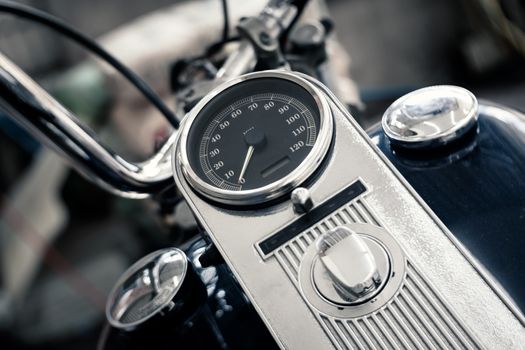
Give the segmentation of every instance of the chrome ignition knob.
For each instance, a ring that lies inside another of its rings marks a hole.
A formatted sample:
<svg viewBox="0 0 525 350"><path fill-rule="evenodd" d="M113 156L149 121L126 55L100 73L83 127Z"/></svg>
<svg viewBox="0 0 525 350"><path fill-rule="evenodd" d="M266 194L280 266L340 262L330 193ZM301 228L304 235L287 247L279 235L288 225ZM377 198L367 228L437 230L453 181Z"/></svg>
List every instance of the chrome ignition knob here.
<svg viewBox="0 0 525 350"><path fill-rule="evenodd" d="M313 208L314 204L311 198L310 190L300 187L291 192L291 201L293 205L294 210L297 214L301 214L305 213L309 211Z"/></svg>
<svg viewBox="0 0 525 350"><path fill-rule="evenodd" d="M379 292L381 286L387 281L389 269L389 262L388 255L382 245L374 239L357 234L346 227L341 226L331 230L320 236L316 242L318 260L314 266L314 282L318 290L323 296L331 301L342 304L353 304L362 302L370 299Z"/></svg>

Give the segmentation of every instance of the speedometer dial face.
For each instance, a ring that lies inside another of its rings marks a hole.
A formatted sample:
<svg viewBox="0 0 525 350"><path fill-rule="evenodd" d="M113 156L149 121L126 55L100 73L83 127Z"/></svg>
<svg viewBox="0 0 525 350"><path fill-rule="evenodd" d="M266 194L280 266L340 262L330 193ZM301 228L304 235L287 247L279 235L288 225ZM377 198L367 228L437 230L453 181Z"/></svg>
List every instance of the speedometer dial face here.
<svg viewBox="0 0 525 350"><path fill-rule="evenodd" d="M304 87L293 81L287 79L266 77L243 81L226 89L213 98L199 111L191 125L185 139L186 156L191 170L190 176L197 177L201 188L206 190L235 198L236 194L253 193L284 180L295 172L301 172L301 167L316 145L321 131L323 111L318 99ZM281 191L276 187L275 192ZM280 183L281 187L287 183Z"/></svg>

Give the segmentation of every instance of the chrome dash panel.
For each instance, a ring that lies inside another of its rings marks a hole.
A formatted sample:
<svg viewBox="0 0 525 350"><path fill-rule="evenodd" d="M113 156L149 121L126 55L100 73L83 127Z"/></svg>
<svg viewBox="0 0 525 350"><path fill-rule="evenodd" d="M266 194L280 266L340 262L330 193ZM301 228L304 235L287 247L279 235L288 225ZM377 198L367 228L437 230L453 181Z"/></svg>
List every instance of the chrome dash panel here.
<svg viewBox="0 0 525 350"><path fill-rule="evenodd" d="M295 212L289 199L265 208L229 208L213 204L193 191L181 172L179 155L180 145L176 146L173 160L176 183L204 229L215 244L279 345L287 349L402 348L475 348L508 349L522 348L525 343L525 330L517 317L479 272L475 263L415 192L373 144L351 116L320 83L309 81L323 91L333 113L335 134L331 151L316 179L307 186L314 204L319 205L360 179L366 186L368 192L337 208L314 227L299 234L268 254L262 254L257 244L301 217ZM401 249L404 263L396 292L378 308L371 307L369 313L337 312L315 306L301 285L301 267L316 236L332 226L341 224L354 225L368 225L389 233L383 237L393 240ZM276 75L297 73L276 72Z"/></svg>

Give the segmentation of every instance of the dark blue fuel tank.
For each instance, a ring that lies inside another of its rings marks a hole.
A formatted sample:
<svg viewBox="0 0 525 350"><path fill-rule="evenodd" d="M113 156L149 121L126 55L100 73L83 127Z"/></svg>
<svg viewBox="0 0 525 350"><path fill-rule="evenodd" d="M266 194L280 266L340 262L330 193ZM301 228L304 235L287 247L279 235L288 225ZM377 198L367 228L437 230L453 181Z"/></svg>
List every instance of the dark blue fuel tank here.
<svg viewBox="0 0 525 350"><path fill-rule="evenodd" d="M514 300L523 313L525 309L525 114L488 103L480 103L479 110L478 126L459 141L437 150L423 151L404 149L390 142L380 125L376 125L368 132L374 142L403 175L449 229L472 254L494 277Z"/></svg>

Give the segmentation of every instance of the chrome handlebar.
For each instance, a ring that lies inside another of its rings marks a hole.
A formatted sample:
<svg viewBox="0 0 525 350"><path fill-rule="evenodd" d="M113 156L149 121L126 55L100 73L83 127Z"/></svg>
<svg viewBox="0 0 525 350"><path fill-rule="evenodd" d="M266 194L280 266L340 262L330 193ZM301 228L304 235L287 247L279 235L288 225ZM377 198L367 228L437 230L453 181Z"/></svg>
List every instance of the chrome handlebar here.
<svg viewBox="0 0 525 350"><path fill-rule="evenodd" d="M104 146L96 137L92 131L85 126L69 111L51 96L41 87L18 67L4 56L0 54L0 108L4 109L7 115L11 117L41 141L65 156L84 175L98 184L114 193L131 198L143 198L160 191L167 187L171 182L172 174L170 158L170 150L175 138L175 132L159 152L149 159L140 163L133 163L127 161Z"/></svg>
<svg viewBox="0 0 525 350"><path fill-rule="evenodd" d="M4 110L8 116L12 118L42 142L67 158L84 176L113 193L130 198L144 198L159 193L173 184L170 154L177 132L175 131L160 150L148 160L138 163L129 162L103 145L97 138L93 131L82 124L75 115L63 106L11 61L0 53L0 109ZM273 0L259 15L266 25L270 34L277 37L292 21L297 12L294 6L283 0ZM232 78L252 70L256 62L255 52L247 42L242 42L238 51L234 52L221 69L217 78Z"/></svg>

